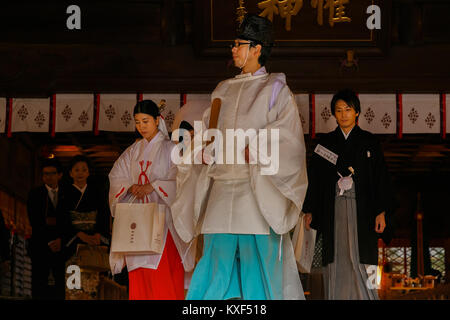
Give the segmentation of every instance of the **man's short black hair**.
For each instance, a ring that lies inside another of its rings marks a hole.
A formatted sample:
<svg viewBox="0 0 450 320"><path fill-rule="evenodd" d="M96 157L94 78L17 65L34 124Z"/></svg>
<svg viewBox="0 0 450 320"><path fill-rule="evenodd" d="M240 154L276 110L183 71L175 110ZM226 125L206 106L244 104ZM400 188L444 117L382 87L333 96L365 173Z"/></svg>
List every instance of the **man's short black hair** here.
<svg viewBox="0 0 450 320"><path fill-rule="evenodd" d="M359 114L361 112L360 101L358 97L354 91L350 89L345 89L338 91L333 97L331 103L331 111L334 117L335 113L335 108L336 104L339 100L343 100L347 105L355 110L355 112Z"/></svg>
<svg viewBox="0 0 450 320"><path fill-rule="evenodd" d="M60 173L62 172L62 166L60 162L55 158L45 158L41 163L41 170L42 170L47 167L52 167L56 168L57 172Z"/></svg>

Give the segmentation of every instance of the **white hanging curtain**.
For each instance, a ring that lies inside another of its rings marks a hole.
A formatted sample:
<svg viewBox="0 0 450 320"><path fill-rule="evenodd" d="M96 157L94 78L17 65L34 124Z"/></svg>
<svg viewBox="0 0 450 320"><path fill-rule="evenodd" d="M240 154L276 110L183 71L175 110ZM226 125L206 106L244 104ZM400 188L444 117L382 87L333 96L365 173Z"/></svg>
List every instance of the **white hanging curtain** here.
<svg viewBox="0 0 450 320"><path fill-rule="evenodd" d="M133 110L137 102L137 98L136 94L101 94L99 98L99 120L98 129L103 131L124 132L131 132L135 131L135 123L133 115Z"/></svg>
<svg viewBox="0 0 450 320"><path fill-rule="evenodd" d="M310 119L309 115L310 111L309 104L309 94L296 94L295 96L295 100L298 108L304 134L309 134L309 125Z"/></svg>
<svg viewBox="0 0 450 320"><path fill-rule="evenodd" d="M36 99L28 99L17 98L12 100L11 130L11 132L49 132L50 104L50 98Z"/></svg>
<svg viewBox="0 0 450 320"><path fill-rule="evenodd" d="M316 94L312 96L315 101L315 133L327 133L332 131L336 129L337 125L336 119L332 114L330 106L333 95L331 94Z"/></svg>
<svg viewBox="0 0 450 320"><path fill-rule="evenodd" d="M402 113L403 131L404 134L425 133L440 133L440 99L439 94L403 94L402 99L403 109Z"/></svg>
<svg viewBox="0 0 450 320"><path fill-rule="evenodd" d="M450 133L450 93L446 93L444 97L445 114L446 126L446 133Z"/></svg>
<svg viewBox="0 0 450 320"><path fill-rule="evenodd" d="M55 109L55 132L78 132L91 131L93 130L94 112L94 94L56 94L54 103Z"/></svg>
<svg viewBox="0 0 450 320"><path fill-rule="evenodd" d="M375 134L395 134L397 129L397 119L396 94L360 94L359 97L361 104L361 112L358 121L358 125L363 129Z"/></svg>

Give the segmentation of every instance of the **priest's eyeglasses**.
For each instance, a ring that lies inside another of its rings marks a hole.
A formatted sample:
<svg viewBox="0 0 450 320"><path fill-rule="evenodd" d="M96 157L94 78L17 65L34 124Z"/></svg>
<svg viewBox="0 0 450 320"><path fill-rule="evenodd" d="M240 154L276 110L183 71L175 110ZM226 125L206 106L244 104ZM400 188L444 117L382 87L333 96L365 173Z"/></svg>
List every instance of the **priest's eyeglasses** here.
<svg viewBox="0 0 450 320"><path fill-rule="evenodd" d="M252 45L252 42L236 42L231 44L230 43L230 47L231 49L235 48L239 48L242 45Z"/></svg>

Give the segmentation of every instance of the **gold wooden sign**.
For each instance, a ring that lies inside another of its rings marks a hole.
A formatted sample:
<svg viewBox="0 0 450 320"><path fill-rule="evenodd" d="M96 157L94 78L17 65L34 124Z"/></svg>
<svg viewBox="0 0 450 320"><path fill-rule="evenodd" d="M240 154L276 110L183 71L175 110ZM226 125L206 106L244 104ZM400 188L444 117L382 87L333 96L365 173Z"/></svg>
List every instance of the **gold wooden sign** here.
<svg viewBox="0 0 450 320"><path fill-rule="evenodd" d="M196 0L196 36L196 47L199 53L206 55L222 55L220 48L226 48L234 40L239 23L247 13L257 14L267 18L272 21L274 26L275 46L274 53L278 55L307 55L316 54L328 56L333 55L342 55L342 50L336 50L340 48L347 50L355 48L359 56L379 56L386 52L388 45L388 38L390 26L390 14L391 0L226 0ZM373 20L374 13L370 9L374 7L378 8L377 18L381 28L371 28L370 18Z"/></svg>

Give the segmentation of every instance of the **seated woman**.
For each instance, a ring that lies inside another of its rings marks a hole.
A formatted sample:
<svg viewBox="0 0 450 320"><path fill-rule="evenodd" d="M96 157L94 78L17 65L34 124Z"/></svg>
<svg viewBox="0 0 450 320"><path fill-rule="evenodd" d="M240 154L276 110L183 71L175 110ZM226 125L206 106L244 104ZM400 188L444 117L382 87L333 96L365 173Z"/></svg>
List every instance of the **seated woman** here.
<svg viewBox="0 0 450 320"><path fill-rule="evenodd" d="M65 255L67 260L76 253L77 245L80 244L99 245L103 243L109 244L108 238L110 230L109 225L110 221L107 201L101 189L92 184L87 182L90 173L89 166L89 160L85 156L79 155L71 159L69 173L74 183L65 189L65 201L64 205L65 221Z"/></svg>

